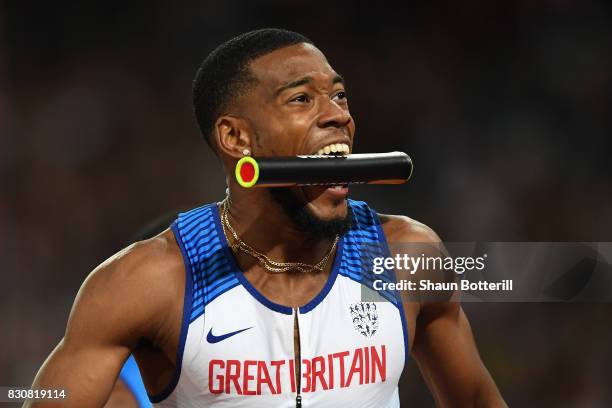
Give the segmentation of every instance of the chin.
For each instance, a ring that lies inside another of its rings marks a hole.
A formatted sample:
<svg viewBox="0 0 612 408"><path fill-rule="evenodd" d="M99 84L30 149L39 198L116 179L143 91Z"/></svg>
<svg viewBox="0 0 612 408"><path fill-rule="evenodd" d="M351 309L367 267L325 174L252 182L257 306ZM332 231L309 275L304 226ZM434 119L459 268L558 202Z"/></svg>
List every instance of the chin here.
<svg viewBox="0 0 612 408"><path fill-rule="evenodd" d="M346 217L348 209L347 200L349 190L347 186L337 186L333 187L325 186L305 186L300 189L301 195L304 200L304 204L310 213L322 221L330 221Z"/></svg>
<svg viewBox="0 0 612 408"><path fill-rule="evenodd" d="M344 233L350 228L352 218L348 206L346 196L342 197L327 197L324 195L319 195L310 200L301 201L304 197L295 190L287 189L271 189L272 196L281 206L285 212L293 222L296 227L315 238L331 238Z"/></svg>
<svg viewBox="0 0 612 408"><path fill-rule="evenodd" d="M317 202L317 199L313 202L308 202L306 205L306 210L312 214L312 216L323 222L331 222L337 220L342 220L347 217L348 209L348 204L346 198L340 201L331 203L329 202Z"/></svg>

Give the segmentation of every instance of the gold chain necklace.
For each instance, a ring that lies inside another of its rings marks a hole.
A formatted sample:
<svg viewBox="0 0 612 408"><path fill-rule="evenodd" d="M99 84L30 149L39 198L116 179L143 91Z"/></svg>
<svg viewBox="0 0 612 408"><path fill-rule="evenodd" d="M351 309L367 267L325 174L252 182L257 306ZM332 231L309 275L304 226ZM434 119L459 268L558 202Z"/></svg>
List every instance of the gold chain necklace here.
<svg viewBox="0 0 612 408"><path fill-rule="evenodd" d="M323 258L318 263L313 265L300 262L282 262L274 261L264 254L256 250L241 240L229 221L228 212L228 208L229 196L222 201L223 210L221 219L223 231L227 239L226 229L229 230L234 240L230 247L235 251L239 250L254 258L267 270L273 273L282 273L291 270L296 270L302 273L308 273L316 270L323 272L331 255L336 247L339 239L337 234L329 250Z"/></svg>

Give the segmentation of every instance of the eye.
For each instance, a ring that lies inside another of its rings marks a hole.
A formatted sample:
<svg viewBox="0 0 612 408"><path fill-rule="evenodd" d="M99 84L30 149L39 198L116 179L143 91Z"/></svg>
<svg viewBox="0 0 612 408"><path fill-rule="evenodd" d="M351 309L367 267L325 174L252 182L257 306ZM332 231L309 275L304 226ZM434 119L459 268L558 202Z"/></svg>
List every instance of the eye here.
<svg viewBox="0 0 612 408"><path fill-rule="evenodd" d="M310 101L310 98L305 94L300 94L290 99L289 102L290 102L306 103Z"/></svg>
<svg viewBox="0 0 612 408"><path fill-rule="evenodd" d="M342 90L342 91L337 92L333 97L334 100L339 101L346 102L347 100L347 95L346 91Z"/></svg>

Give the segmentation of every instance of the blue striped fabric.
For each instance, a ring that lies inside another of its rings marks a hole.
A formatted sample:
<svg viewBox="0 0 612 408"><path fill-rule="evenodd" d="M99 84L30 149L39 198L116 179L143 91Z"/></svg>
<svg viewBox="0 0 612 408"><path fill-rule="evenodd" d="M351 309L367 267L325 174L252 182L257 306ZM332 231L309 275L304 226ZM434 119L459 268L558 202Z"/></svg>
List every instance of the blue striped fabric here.
<svg viewBox="0 0 612 408"><path fill-rule="evenodd" d="M191 271L192 283L192 301L190 317L190 323L204 313L206 305L223 293L239 284L238 280L233 273L230 260L226 253L226 245L224 237L220 236L218 227L215 222L216 202L179 214L176 223L182 244L188 257L187 263Z"/></svg>
<svg viewBox="0 0 612 408"><path fill-rule="evenodd" d="M344 246L339 274L354 280L369 288L373 288L373 280L379 280L386 282L395 282L395 275L393 270L386 270L380 274L373 274L373 260L377 257L389 257L390 253L377 214L363 201L348 200L349 207L352 212L352 226L343 238ZM395 291L376 291L384 298L399 307L399 298Z"/></svg>
<svg viewBox="0 0 612 408"><path fill-rule="evenodd" d="M215 202L180 214L175 222L183 248L188 258L186 262L191 271L192 299L190 318L190 323L204 313L206 305L223 293L240 284L233 270L226 241L218 221L218 209ZM395 282L394 274L390 269L379 275L374 274L372 270L374 257L390 257L388 248L376 213L368 207L364 201L347 200L352 214L352 226L343 238L343 249L340 267L338 273L371 288L374 280L378 279L388 282ZM397 297L393 291L379 292L382 296L397 305Z"/></svg>

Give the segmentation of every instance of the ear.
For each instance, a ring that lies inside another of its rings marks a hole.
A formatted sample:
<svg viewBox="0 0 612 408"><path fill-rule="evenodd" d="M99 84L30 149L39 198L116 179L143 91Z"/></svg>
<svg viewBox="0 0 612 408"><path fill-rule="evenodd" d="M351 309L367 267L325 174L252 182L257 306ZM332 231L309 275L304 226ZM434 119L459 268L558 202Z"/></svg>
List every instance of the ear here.
<svg viewBox="0 0 612 408"><path fill-rule="evenodd" d="M214 134L220 152L228 156L238 159L243 158L245 149L247 149L252 153L251 143L252 133L246 121L235 116L226 115L218 118L215 123Z"/></svg>

